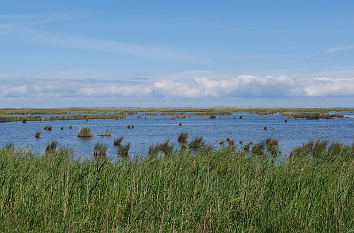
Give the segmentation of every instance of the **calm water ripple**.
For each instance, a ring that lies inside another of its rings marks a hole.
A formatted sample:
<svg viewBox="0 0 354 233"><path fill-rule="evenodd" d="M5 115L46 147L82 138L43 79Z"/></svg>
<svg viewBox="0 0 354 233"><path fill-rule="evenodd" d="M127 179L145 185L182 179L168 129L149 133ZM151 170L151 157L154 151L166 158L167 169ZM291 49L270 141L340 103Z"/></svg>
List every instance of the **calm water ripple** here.
<svg viewBox="0 0 354 233"><path fill-rule="evenodd" d="M350 144L354 142L354 114L346 114L345 118L311 120L301 119L290 119L285 123L286 116L270 115L263 116L246 113L234 113L233 115L219 116L214 121L206 116L193 116L177 120L174 116L147 115L145 119L137 119L137 115L130 115L125 119L113 120L109 119L99 120L52 121L32 122L9 122L0 124L0 146L13 141L16 146L23 147L28 146L42 154L47 144L53 140L57 140L59 145L72 147L75 151L77 156L92 156L96 142L102 142L109 145L109 155L117 157L117 147L113 147L113 140L120 136L124 136L123 144L131 142L130 154L146 154L150 145L162 142L169 138L178 148L177 136L182 132L188 132L190 139L201 136L209 143L218 146L220 140L224 140L228 137L235 140L236 144L241 140L245 142L251 141L256 142L271 137L278 138L283 155L287 155L293 147L298 146L307 141L320 139ZM92 139L82 139L77 137L78 130L83 127L91 127L95 135ZM112 130L112 137L103 137L97 136L100 131ZM53 131L47 131L42 128L47 125L52 125ZM37 131L41 132L41 136L38 140L34 136ZM135 129L128 129L127 125L134 125ZM239 115L243 115L243 119L239 119ZM264 130L264 126L268 126L268 130ZM182 122L182 126L178 126L179 122ZM71 124L72 129L68 129ZM59 129L64 126L64 130Z"/></svg>

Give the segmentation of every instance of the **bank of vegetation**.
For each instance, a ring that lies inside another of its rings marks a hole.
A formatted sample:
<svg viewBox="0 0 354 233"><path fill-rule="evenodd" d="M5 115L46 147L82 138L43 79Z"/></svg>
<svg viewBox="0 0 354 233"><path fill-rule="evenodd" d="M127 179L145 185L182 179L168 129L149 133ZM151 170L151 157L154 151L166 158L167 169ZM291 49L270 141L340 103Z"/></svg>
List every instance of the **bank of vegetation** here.
<svg viewBox="0 0 354 233"><path fill-rule="evenodd" d="M34 116L30 115L26 116L0 116L0 122L12 122L21 121L25 123L25 122L30 121L47 121L68 120L82 120L103 119L125 119L127 115L123 114L104 114L82 115L76 114L78 115L67 115L47 116Z"/></svg>
<svg viewBox="0 0 354 233"><path fill-rule="evenodd" d="M129 150L129 144L122 142L123 138L119 139L120 157L116 159L107 158L106 154L108 147L103 144L96 144L93 159L74 159L72 152L54 142L49 144L45 153L41 156L25 149L16 148L12 143L0 149L0 228L2 232L180 232L352 232L354 224L353 216L354 190L354 146L322 141L310 142L294 149L287 160L279 160L280 151L276 139L269 139L253 144L227 144L221 149L216 150L206 144L201 137L188 141L188 136L184 133L180 138L181 148L177 150L173 149L169 141L151 146L149 156L131 158L122 149Z"/></svg>

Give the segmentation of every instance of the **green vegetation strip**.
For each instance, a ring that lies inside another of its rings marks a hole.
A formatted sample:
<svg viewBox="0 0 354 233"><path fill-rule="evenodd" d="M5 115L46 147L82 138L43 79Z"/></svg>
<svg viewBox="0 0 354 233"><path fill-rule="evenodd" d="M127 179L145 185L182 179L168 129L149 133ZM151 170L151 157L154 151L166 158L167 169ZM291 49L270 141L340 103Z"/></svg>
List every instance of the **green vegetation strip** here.
<svg viewBox="0 0 354 233"><path fill-rule="evenodd" d="M121 159L114 161L108 159L86 160L75 160L66 149L62 148L55 152L53 146L42 156L10 146L0 149L0 232L168 232L352 232L354 224L353 212L354 194L354 147L337 144L327 149L325 145L318 144L317 148L307 145L294 150L289 160L276 164L271 156L258 156L227 148L217 151L201 150L192 154L189 150L172 152L163 158L156 156L149 156L145 158Z"/></svg>
<svg viewBox="0 0 354 233"><path fill-rule="evenodd" d="M29 121L46 121L67 120L78 120L99 119L125 119L127 115L121 114L109 114L105 115L66 115L50 116L46 117L38 116L0 116L0 122L11 122L20 121L24 122Z"/></svg>
<svg viewBox="0 0 354 233"><path fill-rule="evenodd" d="M79 108L0 108L0 115L19 115L34 114L38 115L43 114L72 114L70 113L89 114L124 113L131 114L141 112L159 113L157 112L178 113L194 112L205 113L211 113L215 115L219 113L223 113L226 114L234 112L246 112L264 114L271 114L279 112L318 112L327 113L331 111L354 111L354 107L349 107L345 108L341 107L331 108L295 108L273 107L205 107L177 107L153 108L131 107L100 107L88 108L83 107Z"/></svg>

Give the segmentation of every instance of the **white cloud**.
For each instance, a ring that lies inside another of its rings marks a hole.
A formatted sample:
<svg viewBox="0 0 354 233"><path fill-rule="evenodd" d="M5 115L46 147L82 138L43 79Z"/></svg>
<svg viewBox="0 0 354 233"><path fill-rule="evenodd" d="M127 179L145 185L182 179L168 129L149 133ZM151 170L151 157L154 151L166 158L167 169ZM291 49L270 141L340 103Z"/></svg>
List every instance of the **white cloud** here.
<svg viewBox="0 0 354 233"><path fill-rule="evenodd" d="M334 53L342 51L351 50L353 50L354 49L354 45L348 45L350 46L345 46L332 48L326 49L323 51L326 53Z"/></svg>
<svg viewBox="0 0 354 233"><path fill-rule="evenodd" d="M202 97L223 97L230 96L234 97L259 98L308 97L328 97L345 96L354 97L354 78L336 78L326 77L302 78L297 79L283 76L267 76L241 75L241 76L219 79L213 79L205 77L196 77L191 81L181 80L168 80L164 79L152 81L150 80L132 83L109 80L95 80L91 79L81 80L28 79L14 78L0 78L0 98L12 97L13 98L48 98L53 97L57 98L74 97L122 97L151 96L160 98L165 97L201 98Z"/></svg>

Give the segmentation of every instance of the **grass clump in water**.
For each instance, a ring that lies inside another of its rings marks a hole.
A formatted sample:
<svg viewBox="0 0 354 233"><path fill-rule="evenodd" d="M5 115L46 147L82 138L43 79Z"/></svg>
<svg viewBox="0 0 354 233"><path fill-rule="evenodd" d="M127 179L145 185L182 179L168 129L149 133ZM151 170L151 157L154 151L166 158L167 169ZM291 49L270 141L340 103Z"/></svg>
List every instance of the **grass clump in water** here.
<svg viewBox="0 0 354 233"><path fill-rule="evenodd" d="M97 142L94 149L94 159L96 160L107 159L108 145L101 143Z"/></svg>
<svg viewBox="0 0 354 233"><path fill-rule="evenodd" d="M188 133L186 132L181 132L179 136L178 137L178 142L183 144L187 143L188 137Z"/></svg>
<svg viewBox="0 0 354 233"><path fill-rule="evenodd" d="M51 131L52 131L52 126L48 125L46 126L44 126L44 130Z"/></svg>
<svg viewBox="0 0 354 233"><path fill-rule="evenodd" d="M192 151L197 151L204 147L206 145L204 141L202 135L201 137L197 137L192 140L189 144L189 149L194 150Z"/></svg>
<svg viewBox="0 0 354 233"><path fill-rule="evenodd" d="M6 150L13 151L15 150L15 146L13 142L10 142L6 144L5 147Z"/></svg>
<svg viewBox="0 0 354 233"><path fill-rule="evenodd" d="M173 145L174 144L170 143L170 140L166 140L165 142L160 144L152 145L149 148L149 153L148 151L149 156L154 156L161 155L161 157L165 157L171 154L172 154L173 150Z"/></svg>
<svg viewBox="0 0 354 233"><path fill-rule="evenodd" d="M211 115L210 114L209 119L216 119L216 116L215 115Z"/></svg>
<svg viewBox="0 0 354 233"><path fill-rule="evenodd" d="M118 154L119 158L129 158L130 143L129 143L125 145L122 144L118 146Z"/></svg>
<svg viewBox="0 0 354 233"><path fill-rule="evenodd" d="M115 139L114 142L114 146L120 146L122 141L123 141L124 137L122 136L120 137Z"/></svg>
<svg viewBox="0 0 354 233"><path fill-rule="evenodd" d="M94 135L92 129L88 127L83 127L85 128L81 128L78 133L78 137L93 137Z"/></svg>
<svg viewBox="0 0 354 233"><path fill-rule="evenodd" d="M104 136L111 137L112 135L112 131L111 130L107 130L105 131L101 131L99 135L97 136L106 137Z"/></svg>
<svg viewBox="0 0 354 233"><path fill-rule="evenodd" d="M45 154L55 153L57 148L57 143L58 145L57 141L53 141L46 146Z"/></svg>

